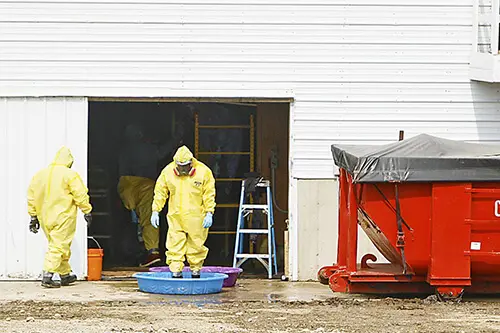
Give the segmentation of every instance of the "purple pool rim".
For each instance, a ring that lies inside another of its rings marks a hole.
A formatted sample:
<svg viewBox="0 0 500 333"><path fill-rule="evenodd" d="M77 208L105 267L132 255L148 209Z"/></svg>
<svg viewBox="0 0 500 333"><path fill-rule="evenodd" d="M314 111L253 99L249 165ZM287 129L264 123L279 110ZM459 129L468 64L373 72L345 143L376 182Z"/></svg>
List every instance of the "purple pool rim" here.
<svg viewBox="0 0 500 333"><path fill-rule="evenodd" d="M202 272L207 273L221 273L229 276L224 280L223 287L233 287L236 283L238 276L243 270L240 268L227 267L219 266L206 266L201 269ZM169 266L162 266L160 267L153 267L148 270L151 272L170 272ZM190 272L190 267L185 267L182 272Z"/></svg>

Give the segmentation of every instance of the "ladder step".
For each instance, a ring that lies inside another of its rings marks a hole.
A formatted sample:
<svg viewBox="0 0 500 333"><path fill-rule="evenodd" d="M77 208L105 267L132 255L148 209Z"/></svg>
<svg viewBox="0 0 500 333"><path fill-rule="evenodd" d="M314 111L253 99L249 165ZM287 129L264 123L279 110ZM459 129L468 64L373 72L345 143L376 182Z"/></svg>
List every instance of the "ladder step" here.
<svg viewBox="0 0 500 333"><path fill-rule="evenodd" d="M244 180L241 178L218 178L214 180L217 182L235 182L237 181L240 182Z"/></svg>
<svg viewBox="0 0 500 333"><path fill-rule="evenodd" d="M217 204L216 207L219 208L238 208L239 206L239 204Z"/></svg>
<svg viewBox="0 0 500 333"><path fill-rule="evenodd" d="M236 254L236 257L239 258L245 258L254 259L261 258L265 259L270 257L269 256L268 254ZM271 257L274 257L274 255L271 255Z"/></svg>
<svg viewBox="0 0 500 333"><path fill-rule="evenodd" d="M269 230L267 229L240 229L240 231L238 231L242 234L268 234L269 232Z"/></svg>
<svg viewBox="0 0 500 333"><path fill-rule="evenodd" d="M229 235L236 234L236 231L209 231L209 234L218 235Z"/></svg>
<svg viewBox="0 0 500 333"><path fill-rule="evenodd" d="M268 205L264 204L244 204L240 207L242 207L242 209L267 209L269 208Z"/></svg>

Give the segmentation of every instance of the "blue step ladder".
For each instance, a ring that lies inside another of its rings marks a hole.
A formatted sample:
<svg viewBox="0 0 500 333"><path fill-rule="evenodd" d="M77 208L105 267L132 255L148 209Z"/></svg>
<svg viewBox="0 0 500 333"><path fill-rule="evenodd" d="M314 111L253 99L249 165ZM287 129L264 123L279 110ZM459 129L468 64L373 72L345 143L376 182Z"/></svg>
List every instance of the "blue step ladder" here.
<svg viewBox="0 0 500 333"><path fill-rule="evenodd" d="M238 268L250 259L256 259L265 267L268 273L268 278L272 280L273 274L277 274L277 261L274 222L272 197L271 193L270 182L266 180L260 179L255 188L264 188L266 195L266 204L251 204L245 203L245 181L242 182L240 199L236 233L235 250L233 260L233 267ZM268 253L261 254L257 253L243 253L244 247L243 241L245 235L267 235ZM267 215L267 228L258 229L246 228L250 215L257 211L260 211Z"/></svg>

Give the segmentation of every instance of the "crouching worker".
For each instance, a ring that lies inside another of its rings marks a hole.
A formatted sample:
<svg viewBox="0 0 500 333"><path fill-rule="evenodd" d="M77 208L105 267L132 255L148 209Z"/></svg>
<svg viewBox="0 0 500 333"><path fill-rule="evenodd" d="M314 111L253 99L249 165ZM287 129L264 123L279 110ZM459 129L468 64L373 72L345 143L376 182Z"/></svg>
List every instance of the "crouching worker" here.
<svg viewBox="0 0 500 333"><path fill-rule="evenodd" d="M58 152L53 162L46 168L41 170L33 177L28 190L28 212L31 217L29 228L35 235L41 227L48 240L48 246L43 267L43 273L42 286L48 288L57 288L68 285L76 281L77 277L72 272L69 262L71 254L70 248L76 229L77 207L83 212L88 225L92 222L91 213L92 207L89 202L88 190L77 172L71 169L74 160L69 148L63 147ZM51 278L56 273L60 274L61 282L55 281Z"/></svg>
<svg viewBox="0 0 500 333"><path fill-rule="evenodd" d="M195 159L187 147L180 147L174 157L174 161L164 168L155 185L151 224L157 229L159 225L159 213L163 208L168 198L169 200L168 213L167 217L168 223L167 246L167 262L174 278L182 278L185 258L189 263L193 278L199 278L201 269L208 253L208 249L204 244L208 235L208 231L212 224L213 214L216 206L215 199L216 192L215 187L215 181L211 170L203 163Z"/></svg>
<svg viewBox="0 0 500 333"><path fill-rule="evenodd" d="M127 126L125 130L126 144L120 155L119 164L119 176L118 191L121 199L126 209L131 211L132 221L139 224L147 253L147 257L140 264L141 267L147 267L152 266L160 262L159 241L160 237L159 230L152 227L150 223L152 211L151 210L154 192L155 180L158 176L157 171L157 163L172 152L174 146L173 142L177 137L163 145L158 146L145 141L142 129L138 126L132 124Z"/></svg>

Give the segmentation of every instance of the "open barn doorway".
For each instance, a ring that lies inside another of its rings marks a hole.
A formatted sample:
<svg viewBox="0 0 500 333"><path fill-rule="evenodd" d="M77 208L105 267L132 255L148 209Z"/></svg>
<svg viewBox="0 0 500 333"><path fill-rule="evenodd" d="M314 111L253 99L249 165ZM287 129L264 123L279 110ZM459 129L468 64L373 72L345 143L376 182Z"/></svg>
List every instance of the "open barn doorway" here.
<svg viewBox="0 0 500 333"><path fill-rule="evenodd" d="M272 181L276 204L274 212L279 266L283 270L284 230L288 207L288 183L289 103L267 103L246 101L211 101L125 100L116 99L111 101L91 100L89 106L88 174L90 195L94 210L95 220L88 235L96 239L105 250L104 269L134 268L143 263L146 255L143 230L139 225L132 223L131 214L124 206L117 189L120 178L120 156L127 147L126 131L131 126L140 129L144 141L159 148L162 152L154 166L147 166L155 172L150 177L154 181L164 167L171 161L178 146L185 145L194 153L195 157L210 167L216 179L217 205L214 221L206 245L211 250L204 265L231 266L233 254L241 181L246 173L255 171ZM157 265L165 265L165 239L167 228L164 209L162 216L159 237L161 260ZM262 268L257 264L250 263L244 267L246 272L262 273ZM265 242L253 239L257 251Z"/></svg>

